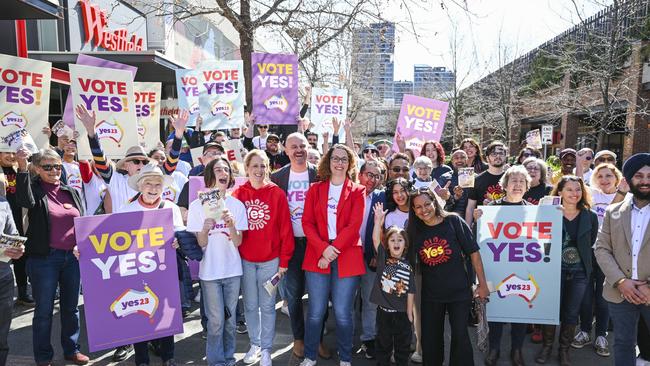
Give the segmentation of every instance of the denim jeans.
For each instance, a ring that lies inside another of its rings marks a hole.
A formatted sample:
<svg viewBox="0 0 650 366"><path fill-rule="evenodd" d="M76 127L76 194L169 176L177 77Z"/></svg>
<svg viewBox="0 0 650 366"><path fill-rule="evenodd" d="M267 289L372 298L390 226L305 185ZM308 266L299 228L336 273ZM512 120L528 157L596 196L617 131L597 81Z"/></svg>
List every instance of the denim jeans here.
<svg viewBox="0 0 650 366"><path fill-rule="evenodd" d="M370 299L371 293L375 283L376 272L371 270L366 263L366 273L361 276L360 294L362 306L361 311L361 321L362 331L360 337L360 341L371 341L375 339L377 331L377 305L371 302Z"/></svg>
<svg viewBox="0 0 650 366"><path fill-rule="evenodd" d="M561 296L560 319L561 323L567 325L577 325L582 301L586 289L589 281L584 270L575 272L571 271L561 271Z"/></svg>
<svg viewBox="0 0 650 366"><path fill-rule="evenodd" d="M6 276L0 278L0 366L5 366L9 350L7 339L12 319L14 287L14 278L10 271ZM4 266L9 266L6 264L0 264Z"/></svg>
<svg viewBox="0 0 650 366"><path fill-rule="evenodd" d="M259 346L263 350L271 351L275 333L275 326L276 312L275 308L276 290L270 295L262 285L278 272L279 264L279 257L269 261L256 263L242 260L242 267L243 271L242 282L243 297L245 313L249 337L251 345Z"/></svg>
<svg viewBox="0 0 650 366"><path fill-rule="evenodd" d="M161 358L163 362L174 358L174 335L164 337L152 340L135 343L134 345L135 357L134 355L135 364L138 366L143 364L148 365L150 361L149 356L148 343L153 342L157 343Z"/></svg>
<svg viewBox="0 0 650 366"><path fill-rule="evenodd" d="M309 302L305 333L305 357L313 360L317 359L322 324L328 305L328 301L331 295L336 324L337 347L340 361L351 362L353 337L353 306L355 295L360 283L360 276L355 276L339 278L338 273L338 261L336 260L330 263L330 274L324 274L305 271L307 289L309 296Z"/></svg>
<svg viewBox="0 0 650 366"><path fill-rule="evenodd" d="M614 337L614 352L615 366L620 366L635 365L636 361L637 325L641 315L647 327L650 328L650 307L643 305L635 305L625 301L617 304L609 302L610 317L611 316L615 328Z"/></svg>
<svg viewBox="0 0 650 366"><path fill-rule="evenodd" d="M580 326L581 330L589 334L591 334L594 309L595 302L595 311L596 325L595 336L606 336L609 320L609 314L608 303L602 296L605 277L602 271L594 259L593 270L583 297L580 313Z"/></svg>
<svg viewBox="0 0 650 366"><path fill-rule="evenodd" d="M54 353L50 340L56 288L58 283L60 290L61 344L65 356L71 356L79 352L80 348L78 342L80 327L78 307L78 302L80 290L80 278L79 263L71 251L51 249L48 256L30 256L27 260L27 272L32 284L35 307L32 325L33 333L33 347L35 362L44 363L52 360Z"/></svg>
<svg viewBox="0 0 650 366"><path fill-rule="evenodd" d="M202 292L205 297L204 302L205 310L208 321L207 327L206 357L209 366L235 365L235 360L234 355L236 343L235 339L236 335L235 331L236 323L235 311L239 295L241 276L227 278L209 281L201 281ZM229 316L226 320L226 308L228 309Z"/></svg>
<svg viewBox="0 0 650 366"><path fill-rule="evenodd" d="M526 333L527 324L523 323L510 323L511 333L511 350L521 349L523 345ZM491 350L500 350L501 341L503 330L504 325L508 323L498 322L489 322L489 346Z"/></svg>

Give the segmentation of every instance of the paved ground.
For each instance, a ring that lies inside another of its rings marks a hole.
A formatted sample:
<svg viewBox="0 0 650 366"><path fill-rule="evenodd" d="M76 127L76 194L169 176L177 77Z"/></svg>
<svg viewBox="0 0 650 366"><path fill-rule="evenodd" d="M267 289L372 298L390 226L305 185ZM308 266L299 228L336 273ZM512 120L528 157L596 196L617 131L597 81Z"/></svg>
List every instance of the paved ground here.
<svg viewBox="0 0 650 366"><path fill-rule="evenodd" d="M9 336L10 354L7 365L16 366L33 365L31 320L33 313L32 309L19 306L14 309L14 318ZM176 361L180 365L206 365L205 356L205 342L201 337L200 315L196 304L191 316L187 318L184 324L185 332L175 338ZM275 365L296 365L300 361L291 356L292 340L289 318L281 313L278 305L275 344L272 356ZM591 347L586 347L580 350L572 350L571 354L574 365L596 365L601 366L613 365L613 357L605 358L597 356ZM62 353L58 338L60 328L58 314L55 314L52 336L52 343L55 349L54 365L66 365ZM119 364L110 362L112 351L91 353L92 365L115 365ZM241 360L249 347L248 335L237 335L236 359ZM505 329L504 333L501 359L499 365L509 365L509 330ZM534 357L540 345L532 344L527 339L524 351L527 365L534 365ZM327 326L329 332L325 337L325 342L333 349L336 344L333 319L331 315ZM353 365L375 365L373 361L365 360L362 353L354 354ZM85 324L82 323L82 351L87 352L87 347L85 333ZM483 365L483 355L475 349L474 358L477 365ZM319 360L318 365L335 365L339 363L335 357L329 361ZM133 355L126 361L119 363L121 365L134 365ZM152 365L159 365L161 361L152 355ZM557 365L556 356L558 350L554 350L554 360L548 365ZM475 340L475 333L474 328L470 328L470 334ZM359 343L357 338L357 344L353 350L357 351ZM609 334L609 339L612 344L613 335ZM83 323L83 305L82 308L82 321ZM241 361L237 365L244 365Z"/></svg>

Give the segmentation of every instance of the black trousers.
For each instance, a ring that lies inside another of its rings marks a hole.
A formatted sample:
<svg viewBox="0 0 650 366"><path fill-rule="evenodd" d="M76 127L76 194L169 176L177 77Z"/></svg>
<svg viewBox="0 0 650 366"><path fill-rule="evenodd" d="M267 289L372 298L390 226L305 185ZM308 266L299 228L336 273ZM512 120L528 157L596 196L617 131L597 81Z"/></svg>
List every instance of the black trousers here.
<svg viewBox="0 0 650 366"><path fill-rule="evenodd" d="M407 366L410 352L410 344L412 333L411 324L407 316L406 312L390 312L383 310L380 306L377 309L376 321L377 333L375 340L375 353L378 366L390 366L391 354L394 352L395 361L397 366Z"/></svg>
<svg viewBox="0 0 650 366"><path fill-rule="evenodd" d="M22 255L18 260L12 260L14 273L17 286L22 287L27 285L26 262L26 256Z"/></svg>
<svg viewBox="0 0 650 366"><path fill-rule="evenodd" d="M428 366L439 366L443 365L444 359L444 326L445 316L448 312L451 332L450 360L448 365L459 366L474 366L472 347L467 329L468 323L468 316L471 306L471 300L445 303L441 302L435 302L422 300L421 307L421 319L422 339L421 343L423 352L423 365Z"/></svg>
<svg viewBox="0 0 650 366"><path fill-rule="evenodd" d="M640 317L638 324L637 343L638 347L640 351L640 357L647 361L650 360L650 332L647 327L644 321L643 317Z"/></svg>
<svg viewBox="0 0 650 366"><path fill-rule="evenodd" d="M5 366L9 349L7 339L12 319L14 286L14 277L10 274L0 278L0 366Z"/></svg>

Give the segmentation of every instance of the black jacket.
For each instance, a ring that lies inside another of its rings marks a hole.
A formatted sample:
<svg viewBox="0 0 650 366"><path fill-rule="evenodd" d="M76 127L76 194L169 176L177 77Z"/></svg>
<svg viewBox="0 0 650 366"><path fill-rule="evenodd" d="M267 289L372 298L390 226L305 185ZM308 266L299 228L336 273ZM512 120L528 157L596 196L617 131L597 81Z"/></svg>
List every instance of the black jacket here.
<svg viewBox="0 0 650 366"><path fill-rule="evenodd" d="M18 172L16 179L16 200L19 206L28 209L28 227L26 233L27 241L25 244L26 255L30 256L34 255L41 256L45 256L49 254L50 248L49 242L50 236L50 222L47 198L39 183L41 178L30 179L29 173L23 172ZM75 189L62 183L60 189L68 192L72 197L76 207L83 216L84 210L80 197Z"/></svg>
<svg viewBox="0 0 650 366"><path fill-rule="evenodd" d="M288 195L288 188L290 172L291 165L288 164L271 174L271 181L277 185ZM313 165L307 162L307 167L309 178L309 183L311 184L317 181L317 168Z"/></svg>

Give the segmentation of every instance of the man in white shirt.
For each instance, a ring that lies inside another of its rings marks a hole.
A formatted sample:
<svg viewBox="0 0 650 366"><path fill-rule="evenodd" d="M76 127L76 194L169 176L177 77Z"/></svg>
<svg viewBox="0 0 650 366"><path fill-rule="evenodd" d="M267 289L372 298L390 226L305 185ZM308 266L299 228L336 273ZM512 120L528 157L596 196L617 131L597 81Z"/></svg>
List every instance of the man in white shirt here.
<svg viewBox="0 0 650 366"><path fill-rule="evenodd" d="M650 294L650 288L648 284L650 277L650 205L650 153L641 153L628 158L623 167L623 173L633 196L607 208L601 229L596 243L595 256L606 278L602 296L609 302L610 315L616 328L614 346L615 366L635 364L637 333L637 324L640 319L650 329Z"/></svg>

